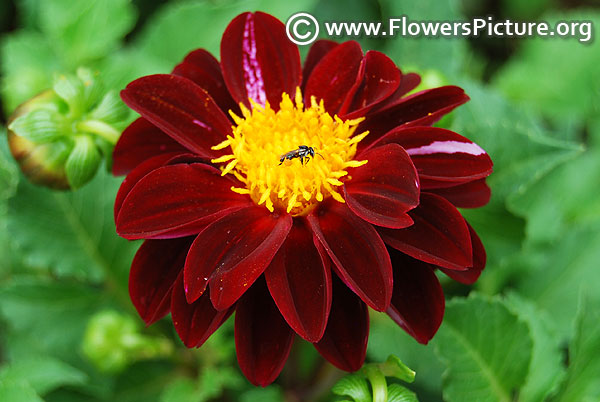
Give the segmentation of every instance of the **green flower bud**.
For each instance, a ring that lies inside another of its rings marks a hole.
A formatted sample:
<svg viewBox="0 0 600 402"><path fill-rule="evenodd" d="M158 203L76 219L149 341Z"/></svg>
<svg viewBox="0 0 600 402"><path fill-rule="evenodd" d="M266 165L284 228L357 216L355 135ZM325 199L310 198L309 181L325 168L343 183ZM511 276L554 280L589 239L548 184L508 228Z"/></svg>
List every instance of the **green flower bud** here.
<svg viewBox="0 0 600 402"><path fill-rule="evenodd" d="M82 353L102 372L117 373L122 371L129 365L140 360L169 356L173 351L173 344L167 339L142 335L139 331L138 321L129 316L113 311L104 311L98 313L91 318L87 326L82 345Z"/></svg>
<svg viewBox="0 0 600 402"><path fill-rule="evenodd" d="M10 118L7 132L10 149L25 175L34 183L57 189L77 189L92 179L104 158L107 169L111 167L112 150L122 130L129 122L130 111L120 100L115 90L106 92L96 73L80 67L75 75L57 75L52 89L48 90L19 106Z"/></svg>

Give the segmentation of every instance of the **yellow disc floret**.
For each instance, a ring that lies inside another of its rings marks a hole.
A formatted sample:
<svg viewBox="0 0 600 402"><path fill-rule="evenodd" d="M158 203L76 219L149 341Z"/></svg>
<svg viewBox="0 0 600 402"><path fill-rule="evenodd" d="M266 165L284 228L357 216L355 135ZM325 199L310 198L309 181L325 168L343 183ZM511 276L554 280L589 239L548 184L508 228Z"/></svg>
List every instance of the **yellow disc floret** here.
<svg viewBox="0 0 600 402"><path fill-rule="evenodd" d="M243 118L229 111L235 123L232 135L211 149L217 150L229 147L232 153L212 160L213 163L223 163L222 174L233 174L246 186L242 188L232 187L232 191L248 195L259 205L265 205L270 211L283 210L295 216L308 214L317 204L330 196L340 202L344 202L340 187L349 167L356 167L366 164L366 160L354 160L357 143L365 137L368 132L353 136L358 124L364 119L343 120L326 112L322 100L319 104L313 96L310 107L304 107L301 90L297 88L294 101L284 92L279 111L273 110L267 102L264 107L252 102L252 111L240 104ZM315 155L300 159L305 153L297 152L302 146L313 148ZM282 158L286 154L292 158Z"/></svg>

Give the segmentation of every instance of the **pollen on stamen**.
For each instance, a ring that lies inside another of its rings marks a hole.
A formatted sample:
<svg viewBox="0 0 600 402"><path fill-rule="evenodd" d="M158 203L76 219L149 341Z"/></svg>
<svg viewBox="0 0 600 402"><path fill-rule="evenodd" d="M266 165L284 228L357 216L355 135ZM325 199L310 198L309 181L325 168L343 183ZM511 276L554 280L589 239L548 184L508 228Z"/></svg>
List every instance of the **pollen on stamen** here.
<svg viewBox="0 0 600 402"><path fill-rule="evenodd" d="M351 180L346 169L365 165L367 160L354 160L357 145L369 132L354 134L362 118L344 121L336 115L332 116L325 109L323 100L310 99L309 106L305 106L301 90L297 89L293 97L284 93L278 109L273 109L268 102L262 106L250 100L251 109L240 103L241 117L229 111L235 124L232 134L224 141L212 147L213 151L229 148L231 152L211 160L216 164L221 164L222 175L233 174L243 185L230 188L238 194L248 194L257 205L263 205L270 211L281 210L296 216L307 214L321 202L330 197L339 202L345 202L341 188L346 180ZM287 155L292 157L282 158Z"/></svg>

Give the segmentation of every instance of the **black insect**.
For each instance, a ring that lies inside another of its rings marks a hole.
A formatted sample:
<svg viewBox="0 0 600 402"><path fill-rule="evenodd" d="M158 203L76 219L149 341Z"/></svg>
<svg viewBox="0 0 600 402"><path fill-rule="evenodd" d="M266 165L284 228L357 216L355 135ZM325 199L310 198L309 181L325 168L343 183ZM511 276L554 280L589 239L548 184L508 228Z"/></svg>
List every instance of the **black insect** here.
<svg viewBox="0 0 600 402"><path fill-rule="evenodd" d="M305 164L304 160L306 159L307 164L311 159L315 157L315 154L319 155L320 157L324 159L322 155L315 151L313 147L311 147L304 145L299 145L298 149L293 150L286 153L280 156L280 166L286 159L291 160L295 158L299 158L303 166Z"/></svg>

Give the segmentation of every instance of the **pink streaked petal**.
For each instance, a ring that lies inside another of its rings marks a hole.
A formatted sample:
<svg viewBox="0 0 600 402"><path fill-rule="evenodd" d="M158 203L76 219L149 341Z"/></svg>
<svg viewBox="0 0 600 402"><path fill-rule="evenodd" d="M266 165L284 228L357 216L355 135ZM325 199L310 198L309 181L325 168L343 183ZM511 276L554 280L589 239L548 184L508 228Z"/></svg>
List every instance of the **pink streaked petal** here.
<svg viewBox="0 0 600 402"><path fill-rule="evenodd" d="M489 202L491 195L491 190L485 181L486 179L477 180L458 185L456 186L429 190L427 191L436 194L445 198L458 208L476 208L484 206Z"/></svg>
<svg viewBox="0 0 600 402"><path fill-rule="evenodd" d="M443 318L445 306L445 301L443 291L435 273L432 265L412 258L395 250L389 250L394 266L394 291L390 307L386 312L396 323L421 344L427 344L433 337L439 328Z"/></svg>
<svg viewBox="0 0 600 402"><path fill-rule="evenodd" d="M305 101L308 105L313 95L319 103L323 99L325 108L332 115L338 113L343 103L350 93L356 91L359 87L354 87L362 78L364 74L363 57L363 53L359 44L354 41L349 41L339 45L327 53L314 68L306 83L306 87L304 95ZM343 68L339 67L343 64Z"/></svg>
<svg viewBox="0 0 600 402"><path fill-rule="evenodd" d="M316 342L321 339L325 330L331 305L331 283L330 260L319 242L315 248L312 233L303 219L294 219L294 223L284 243L265 272L265 277L270 292L280 311L288 323L298 335L310 342Z"/></svg>
<svg viewBox="0 0 600 402"><path fill-rule="evenodd" d="M338 43L330 40L322 40L324 39L315 41L311 46L304 62L303 71L302 90L304 94L305 85L312 71L325 55L339 45Z"/></svg>
<svg viewBox="0 0 600 402"><path fill-rule="evenodd" d="M487 177L492 171L493 164L487 153L479 146L461 135L446 129L431 127L412 127L408 128L397 128L386 134L372 145L376 146L392 143L401 145L410 156L418 171L422 189L450 187L459 184Z"/></svg>
<svg viewBox="0 0 600 402"><path fill-rule="evenodd" d="M235 309L234 307L225 310L219 311L213 308L208 292L201 297L192 304L188 304L185 295L183 281L183 275L180 274L173 287L171 298L171 315L175 330L186 347L190 348L195 347L199 347L228 319Z"/></svg>
<svg viewBox="0 0 600 402"><path fill-rule="evenodd" d="M221 43L221 66L226 84L235 101L251 107L249 98L262 105L268 101L272 108L278 109L282 93L293 94L300 85L302 76L300 58L298 48L287 37L284 24L270 15L260 12L254 13L245 13L238 16L230 23L223 35Z"/></svg>
<svg viewBox="0 0 600 402"><path fill-rule="evenodd" d="M227 88L221 72L221 68L217 59L204 49L198 49L189 53L182 62L175 67L172 73L178 75L188 78L207 91L221 109L226 112L230 110L238 113L239 107L231 96Z"/></svg>
<svg viewBox="0 0 600 402"><path fill-rule="evenodd" d="M427 193L421 193L420 205L408 213L414 221L413 225L404 229L395 229L379 228L378 230L385 242L390 246L419 260L450 269L465 270L473 265L471 241L467 224L461 214L450 202L439 196Z"/></svg>
<svg viewBox="0 0 600 402"><path fill-rule="evenodd" d="M461 283L469 285L477 281L486 265L486 251L479 237L473 228L468 224L469 229L472 242L473 256L473 266L464 271L457 271L444 268L440 268L442 272L443 272L451 278Z"/></svg>
<svg viewBox="0 0 600 402"><path fill-rule="evenodd" d="M334 263L334 268L338 274L351 289L372 308L378 311L385 311L389 305L393 288L392 283L392 268L388 253L383 242L372 225L364 221L353 213L345 204L330 200L320 207L315 214L310 214L307 218L310 227L316 238L323 246Z"/></svg>
<svg viewBox="0 0 600 402"><path fill-rule="evenodd" d="M150 325L168 313L170 307L171 289L183 267L187 253L193 238L181 238L170 240L148 240L144 242L137 252L133 260L129 277L129 293L133 304L146 325Z"/></svg>
<svg viewBox="0 0 600 402"><path fill-rule="evenodd" d="M367 147L391 130L401 126L405 128L415 126L429 126L451 111L469 100L463 89L455 86L446 86L419 92L403 98L398 99L395 103L388 103L369 114L364 122L359 125L357 132L369 131L371 133L360 143L361 147Z"/></svg>
<svg viewBox="0 0 600 402"><path fill-rule="evenodd" d="M159 74L140 78L130 83L121 93L121 97L126 104L189 150L203 157L215 158L221 155L224 151L215 151L210 148L223 141L231 131L231 122L207 92L189 79L177 75Z"/></svg>
<svg viewBox="0 0 600 402"><path fill-rule="evenodd" d="M133 188L126 197L116 220L117 233L126 239L134 239L158 237L182 237L199 233L199 228L235 210L251 205L250 197L234 193L231 188L234 183L230 180L221 176L219 170L207 165L196 163L191 165L181 164L161 167L145 175Z"/></svg>
<svg viewBox="0 0 600 402"><path fill-rule="evenodd" d="M367 306L334 275L333 282L333 297L331 311L326 330L320 341L313 345L322 356L339 369L351 372L360 369L365 360L369 329L369 318Z"/></svg>
<svg viewBox="0 0 600 402"><path fill-rule="evenodd" d="M281 371L289 355L294 337L294 332L285 321L271 297L264 280L261 278L244 294L237 304L235 319L235 340L238 364L247 379L256 386L267 386L275 380Z"/></svg>
<svg viewBox="0 0 600 402"><path fill-rule="evenodd" d="M148 121L142 118L138 118L125 129L114 148L113 155L113 162L112 171L114 175L120 175L127 174L137 166L146 160L158 155L166 153L183 153L188 152L188 150Z"/></svg>
<svg viewBox="0 0 600 402"><path fill-rule="evenodd" d="M211 299L216 309L221 310L228 308L245 292L264 271L285 240L292 224L292 217L286 214L279 216L269 213L266 208L254 205L227 215L211 224L198 235L191 248L186 263L184 277L188 302L192 302L202 295L209 282L211 290Z"/></svg>
<svg viewBox="0 0 600 402"><path fill-rule="evenodd" d="M371 109L395 93L401 82L401 75L400 71L392 60L382 53L375 51L368 51L364 57L364 76L359 84L359 88L353 96L348 98L340 110L341 117L348 119L362 117Z"/></svg>
<svg viewBox="0 0 600 402"><path fill-rule="evenodd" d="M419 202L419 182L416 170L409 156L403 148L396 144L389 144L373 148L359 155L361 160L365 159L369 161L366 165L348 169L348 175L353 178L345 183L344 187L345 199L349 208L357 215L368 222L376 225L393 228L402 228L410 226L413 222L406 212L416 207Z"/></svg>

